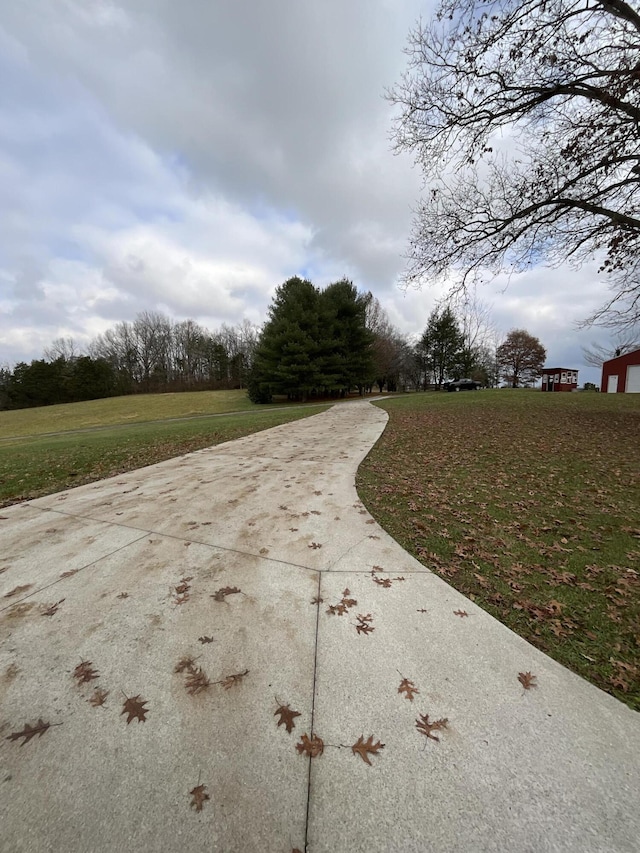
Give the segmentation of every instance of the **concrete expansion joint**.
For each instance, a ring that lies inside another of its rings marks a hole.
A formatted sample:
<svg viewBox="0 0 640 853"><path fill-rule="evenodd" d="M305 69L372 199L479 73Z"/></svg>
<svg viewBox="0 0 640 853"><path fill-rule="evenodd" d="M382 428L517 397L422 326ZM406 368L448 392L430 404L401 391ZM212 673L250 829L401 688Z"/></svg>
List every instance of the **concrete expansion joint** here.
<svg viewBox="0 0 640 853"><path fill-rule="evenodd" d="M140 536L133 540L124 544L76 569L73 574L78 574L83 571L90 568L103 560L120 552L141 541L147 534L143 531ZM67 579L61 576L50 583L35 589L31 592L23 596L0 608L0 613L9 610L17 604L20 604L35 595L40 595L42 592L56 586Z"/></svg>

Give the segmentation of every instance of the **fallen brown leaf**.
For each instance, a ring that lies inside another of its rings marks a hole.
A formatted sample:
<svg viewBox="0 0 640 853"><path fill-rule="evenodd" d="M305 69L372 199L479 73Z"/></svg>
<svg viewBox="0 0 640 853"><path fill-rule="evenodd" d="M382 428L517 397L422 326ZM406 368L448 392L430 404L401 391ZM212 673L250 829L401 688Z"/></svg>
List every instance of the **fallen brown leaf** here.
<svg viewBox="0 0 640 853"><path fill-rule="evenodd" d="M203 805L205 801L210 800L210 796L206 793L207 785L201 784L192 789L189 793L192 796L191 807L193 807L198 811L202 811Z"/></svg>
<svg viewBox="0 0 640 853"><path fill-rule="evenodd" d="M196 669L192 669L186 679L185 684L185 688L190 695L195 695L207 689L210 685L210 681L203 670L199 667Z"/></svg>
<svg viewBox="0 0 640 853"><path fill-rule="evenodd" d="M305 754L312 758L323 754L324 745L323 740L314 734L310 740L306 733L301 736L301 741L295 746L299 754Z"/></svg>
<svg viewBox="0 0 640 853"><path fill-rule="evenodd" d="M228 586L217 590L213 595L209 596L220 602L224 601L225 597L232 594L236 594L241 593L240 589L236 587L230 587Z"/></svg>
<svg viewBox="0 0 640 853"><path fill-rule="evenodd" d="M365 742L362 734L353 746L351 746L352 754L360 756L366 764L371 765L368 755L377 755L378 753L385 745L379 741L376 743L373 742L373 736L370 736Z"/></svg>
<svg viewBox="0 0 640 853"><path fill-rule="evenodd" d="M107 697L109 695L109 691L103 690L99 688L95 688L93 695L87 700L92 706L97 707L104 705Z"/></svg>
<svg viewBox="0 0 640 853"><path fill-rule="evenodd" d="M99 673L94 669L91 661L81 661L81 663L77 665L73 673L73 677L80 683L85 683L95 679L99 678Z"/></svg>
<svg viewBox="0 0 640 853"><path fill-rule="evenodd" d="M419 690L415 686L413 682L405 678L403 678L397 690L398 693L404 693L406 698L412 702L414 695L419 693Z"/></svg>
<svg viewBox="0 0 640 853"><path fill-rule="evenodd" d="M42 611L42 616L52 616L56 614L61 603L62 603L66 600L63 598L57 602L49 606L49 607Z"/></svg>
<svg viewBox="0 0 640 853"><path fill-rule="evenodd" d="M360 613L357 617L358 621L359 620L355 627L358 634L365 633L363 634L367 635L376 629L370 624L372 622L373 618L371 614L361 615Z"/></svg>
<svg viewBox="0 0 640 853"><path fill-rule="evenodd" d="M279 715L280 717L277 726L285 725L286 731L290 734L295 726L294 722L294 718L302 714L291 709L288 704L286 705L280 705L274 714L274 716Z"/></svg>
<svg viewBox="0 0 640 853"><path fill-rule="evenodd" d="M225 690L228 690L240 683L244 677L248 674L249 670L247 668L244 672L230 675L218 682L215 682L222 684Z"/></svg>
<svg viewBox="0 0 640 853"><path fill-rule="evenodd" d="M35 736L37 735L40 737L53 725L61 725L61 723L55 724L45 723L40 717L37 722L33 726L29 724L25 724L22 731L11 733L6 739L14 741L23 738L21 746L25 744Z"/></svg>
<svg viewBox="0 0 640 853"><path fill-rule="evenodd" d="M4 595L5 598L9 598L17 595L30 589L34 585L29 583L30 584L21 585L17 586L9 592Z"/></svg>
<svg viewBox="0 0 640 853"><path fill-rule="evenodd" d="M144 707L148 702L139 695L134 696L136 697L126 698L122 708L121 715L126 714L128 715L127 722L128 725L133 719L137 719L139 721L146 721L146 714L148 713L148 709Z"/></svg>
<svg viewBox="0 0 640 853"><path fill-rule="evenodd" d="M518 674L518 679L522 685L525 690L537 687L537 685L535 682L537 677L530 672L522 672Z"/></svg>
<svg viewBox="0 0 640 853"><path fill-rule="evenodd" d="M439 738L431 732L442 730L448 728L448 718L441 719L431 722L429 720L429 715L419 715L419 719L416 720L416 727L420 733L424 734L428 738L439 742Z"/></svg>

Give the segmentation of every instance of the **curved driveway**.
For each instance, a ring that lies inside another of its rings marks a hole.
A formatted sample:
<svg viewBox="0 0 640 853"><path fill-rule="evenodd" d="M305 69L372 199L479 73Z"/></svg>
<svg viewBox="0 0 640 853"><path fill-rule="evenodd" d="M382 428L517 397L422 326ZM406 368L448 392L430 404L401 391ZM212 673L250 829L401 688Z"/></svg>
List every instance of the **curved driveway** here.
<svg viewBox="0 0 640 853"><path fill-rule="evenodd" d="M390 851L637 851L640 834L640 725L638 715L535 650L410 557L374 522L357 497L353 481L358 464L384 430L387 414L366 402L340 404L321 414L108 480L0 510L0 850L5 851L192 851L382 853ZM518 673L535 674L535 686L525 691Z"/></svg>

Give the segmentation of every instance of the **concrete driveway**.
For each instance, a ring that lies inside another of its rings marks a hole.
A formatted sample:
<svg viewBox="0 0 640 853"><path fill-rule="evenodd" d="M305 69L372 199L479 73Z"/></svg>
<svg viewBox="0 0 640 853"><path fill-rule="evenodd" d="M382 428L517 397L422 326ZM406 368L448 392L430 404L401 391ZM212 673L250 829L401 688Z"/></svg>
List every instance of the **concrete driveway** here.
<svg viewBox="0 0 640 853"><path fill-rule="evenodd" d="M359 501L353 482L357 466L383 431L387 415L367 402L341 404L322 414L111 479L0 510L0 851L218 851L387 853L391 851L636 851L640 850L640 720L637 714L538 652L410 557L375 523Z"/></svg>

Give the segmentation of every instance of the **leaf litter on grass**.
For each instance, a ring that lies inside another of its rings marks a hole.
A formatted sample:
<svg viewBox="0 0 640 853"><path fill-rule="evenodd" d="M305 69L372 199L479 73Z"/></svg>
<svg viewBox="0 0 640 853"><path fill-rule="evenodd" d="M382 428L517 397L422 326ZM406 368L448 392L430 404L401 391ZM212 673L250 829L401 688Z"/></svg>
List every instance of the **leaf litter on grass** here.
<svg viewBox="0 0 640 853"><path fill-rule="evenodd" d="M417 395L384 403L390 417L386 431L359 469L357 486L371 514L417 559L522 636L566 666L633 707L640 710L640 580L637 535L640 525L640 414L636 401L612 399L598 394L547 395L531 391L488 391L475 395Z"/></svg>

